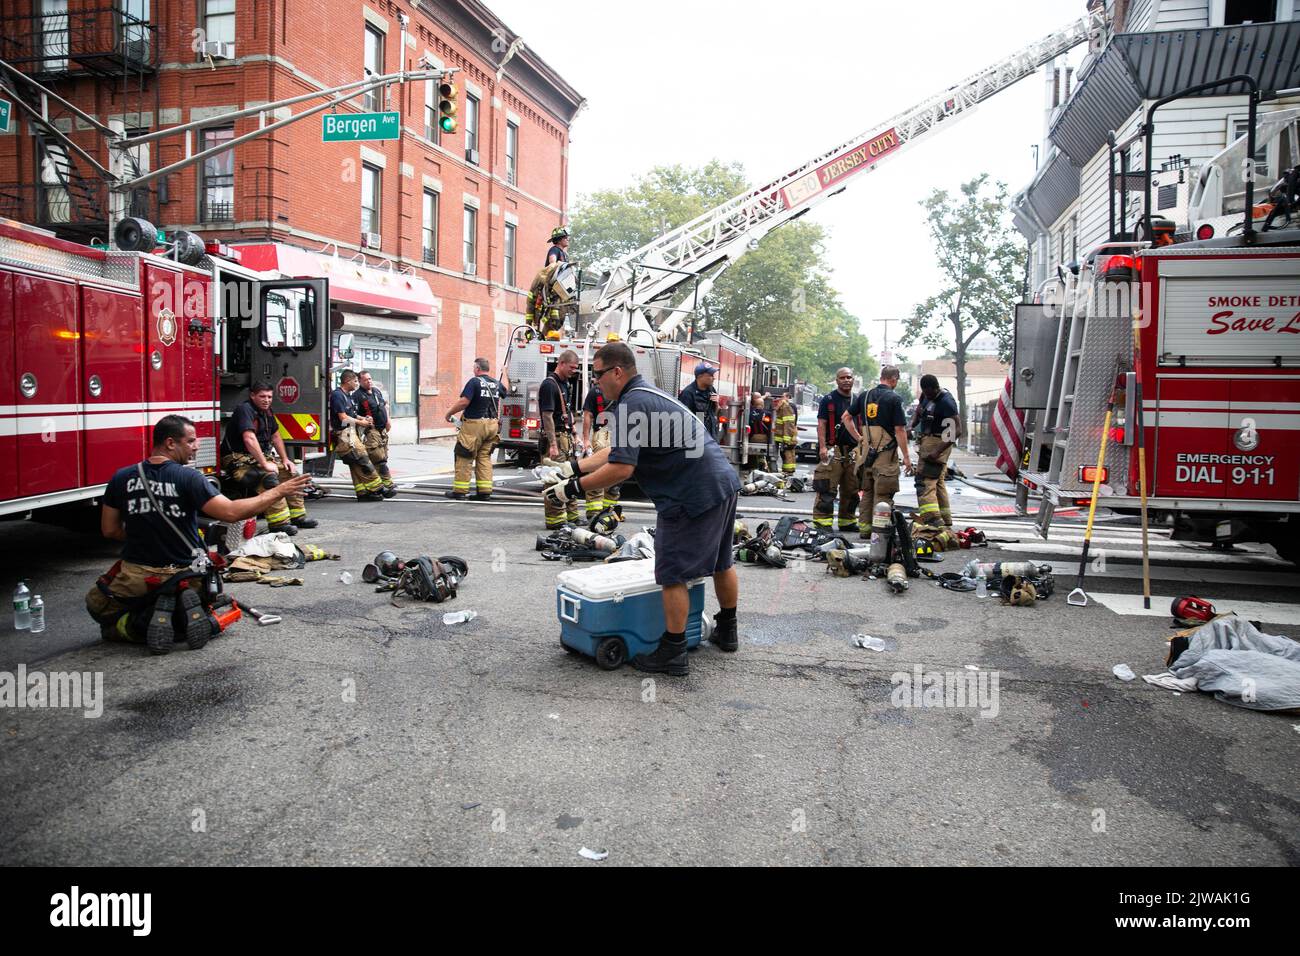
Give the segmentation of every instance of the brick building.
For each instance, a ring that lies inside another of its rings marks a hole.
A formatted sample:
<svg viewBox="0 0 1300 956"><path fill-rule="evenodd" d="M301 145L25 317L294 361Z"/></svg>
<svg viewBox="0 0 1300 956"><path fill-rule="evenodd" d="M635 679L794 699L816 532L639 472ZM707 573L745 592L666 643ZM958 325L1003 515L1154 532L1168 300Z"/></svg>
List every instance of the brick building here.
<svg viewBox="0 0 1300 956"><path fill-rule="evenodd" d="M331 327L355 334L355 365L371 368L396 405L395 439L411 441L443 432L444 410L455 400L477 354L501 361L510 329L523 319L525 289L542 261L551 229L566 220L569 128L584 99L478 0L8 0L0 17L0 55L100 121L120 120L129 131L153 131L340 85L375 74L432 66L459 68L459 129L453 135L438 131L434 83L414 82L358 97L336 111L400 110L401 139L366 143L322 143L322 120L312 116L132 192L128 211L166 229L182 228L234 245L253 268L331 278ZM104 238L107 230L106 191L90 164L17 111L7 134L0 134L0 216L32 222L78 242ZM140 147L136 159L141 169L157 169L316 104L310 101L272 113L212 125ZM108 153L99 134L65 108L50 106L51 122L105 166Z"/></svg>

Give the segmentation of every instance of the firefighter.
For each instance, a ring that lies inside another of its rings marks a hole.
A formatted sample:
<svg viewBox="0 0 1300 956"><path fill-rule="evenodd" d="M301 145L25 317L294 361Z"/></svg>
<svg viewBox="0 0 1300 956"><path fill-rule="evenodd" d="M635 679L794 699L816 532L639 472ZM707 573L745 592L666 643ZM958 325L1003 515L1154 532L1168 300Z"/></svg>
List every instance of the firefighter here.
<svg viewBox="0 0 1300 956"><path fill-rule="evenodd" d="M579 366L577 352L566 350L559 355L556 366L543 382L538 391L539 410L544 434L542 438L543 456L554 462L566 461L576 456L572 415L569 407L568 396L569 381ZM547 498L544 503L545 525L549 530L567 523L576 523L579 519L577 502L559 503Z"/></svg>
<svg viewBox="0 0 1300 956"><path fill-rule="evenodd" d="M330 426L332 445L335 455L348 466L358 501L385 501L382 482L372 465L356 427L373 425L373 420L360 414L353 397L359 383L359 377L355 371L348 369L341 373L339 386L330 394Z"/></svg>
<svg viewBox="0 0 1300 956"><path fill-rule="evenodd" d="M606 404L598 384L592 383L587 390L582 409L583 425L583 448L586 453L597 453L610 446L610 434L606 417L604 413ZM623 520L620 502L621 484L605 489L590 488L585 491L586 505L586 516L589 520L605 508L614 508L619 520Z"/></svg>
<svg viewBox="0 0 1300 956"><path fill-rule="evenodd" d="M686 632L690 613L690 582L711 575L720 608L710 640L722 651L736 652L739 645L736 613L739 589L732 548L739 483L722 450L688 417L681 428L645 428L645 421L676 421L682 412L670 396L654 388L637 374L636 356L624 342L603 345L592 358L592 375L610 400L611 447L564 468L544 494L560 504L579 499L585 492L584 482L607 488L633 477L656 508L654 575L662 590L665 629L654 652L633 657L631 663L639 670L683 676L689 673Z"/></svg>
<svg viewBox="0 0 1300 956"><path fill-rule="evenodd" d="M772 431L772 415L766 407L765 395L755 391L751 396L748 420L748 439L751 447L745 467L747 474L755 469L767 471L769 466L765 449ZM757 450L751 446L761 446ZM741 480L748 480L744 475Z"/></svg>
<svg viewBox="0 0 1300 956"><path fill-rule="evenodd" d="M787 478L796 472L796 451L798 439L797 415L788 395L783 394L777 398L773 411L773 440L778 447L782 461L782 472Z"/></svg>
<svg viewBox="0 0 1300 956"><path fill-rule="evenodd" d="M544 265L549 266L557 262L568 262L567 250L570 242L567 229L563 227L558 227L552 231L550 238L551 245L548 251Z"/></svg>
<svg viewBox="0 0 1300 956"><path fill-rule="evenodd" d="M928 536L953 526L950 503L944 479L951 451L962 433L958 404L950 392L940 387L937 377L927 373L920 380L922 399L918 409L918 461L916 470L918 482L918 501L917 526L921 534Z"/></svg>
<svg viewBox="0 0 1300 956"><path fill-rule="evenodd" d="M232 500L221 494L200 471L189 466L200 444L193 421L180 415L166 415L153 427L151 456L141 464L150 486L144 488L135 464L118 470L108 483L102 499L101 528L104 537L124 543L120 561L97 581L84 600L88 611L101 628L103 639L147 642L154 653L168 653L176 636L172 611L182 611L184 633L191 647L199 647L220 630L201 606L201 588L181 587L175 577L188 571L197 552L205 549L196 524L199 511L221 522L239 523L280 505L285 496L299 497L309 482L308 476L288 476L280 485L244 499ZM154 509L154 498L162 512Z"/></svg>
<svg viewBox="0 0 1300 956"><path fill-rule="evenodd" d="M714 379L718 369L707 362L700 362L695 368L695 381L684 388L678 396L679 400L703 422L708 433L714 440L718 441L720 396L714 387Z"/></svg>
<svg viewBox="0 0 1300 956"><path fill-rule="evenodd" d="M850 368L840 368L836 374L836 389L823 397L818 408L818 429L819 463L813 475L813 489L816 494L813 511L814 525L819 531L828 532L832 530L836 495L839 497L839 532L846 533L857 532L858 482L853 460L856 443L851 432L844 422L854 398L852 390L854 374Z"/></svg>
<svg viewBox="0 0 1300 956"><path fill-rule="evenodd" d="M913 472L906 431L906 418L901 399L895 391L901 371L892 365L881 369L880 384L856 398L851 406L845 423L859 440L856 455L856 464L862 496L859 511L860 536L869 539L875 504L882 501L892 502L899 489L900 454L908 475Z"/></svg>
<svg viewBox="0 0 1300 956"><path fill-rule="evenodd" d="M472 500L489 501L493 488L492 454L499 443L500 397L510 390L508 374L499 379L489 376L490 364L486 357L475 358L475 376L467 381L458 400L446 413L445 420L450 423L456 414L463 412L454 449L455 465L453 488L444 496L458 500L466 500L469 496L472 472L476 489Z"/></svg>
<svg viewBox="0 0 1300 956"><path fill-rule="evenodd" d="M397 492L388 464L389 433L391 429L391 420L388 409L388 402L381 389L374 385L370 371L361 371L359 375L359 386L353 397L360 414L373 420L373 425L365 429L363 443L370 461L381 480L383 497L388 498L396 496Z"/></svg>
<svg viewBox="0 0 1300 956"><path fill-rule="evenodd" d="M226 428L221 447L221 466L229 481L251 495L291 478L296 470L286 451L275 417L270 411L273 398L273 386L267 382L257 382L250 387L248 399L236 408ZM299 529L317 528L318 522L307 517L304 500L301 493L278 498L263 514L271 531L295 535Z"/></svg>

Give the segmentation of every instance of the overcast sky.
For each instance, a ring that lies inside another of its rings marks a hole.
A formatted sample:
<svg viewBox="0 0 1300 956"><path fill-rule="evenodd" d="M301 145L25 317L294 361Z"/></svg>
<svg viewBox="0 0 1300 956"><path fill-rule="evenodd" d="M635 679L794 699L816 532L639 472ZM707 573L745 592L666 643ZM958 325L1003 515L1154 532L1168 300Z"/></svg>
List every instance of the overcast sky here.
<svg viewBox="0 0 1300 956"><path fill-rule="evenodd" d="M752 182L764 183L860 133L874 132L893 116L1084 14L1085 0L930 0L907 3L796 3L759 0L658 0L654 3L575 0L559 5L527 0L488 0L495 12L589 101L572 128L570 202L596 189L621 187L656 164L700 165L712 159L742 162ZM955 191L962 182L985 171L1017 191L1034 175L1033 146L1041 141L1045 83L1040 72L983 104L967 118L853 180L853 186L808 215L827 229L834 284L879 353L885 329L881 319L899 319L933 291L939 277L918 202L936 187ZM890 341L896 340L900 325L889 325Z"/></svg>

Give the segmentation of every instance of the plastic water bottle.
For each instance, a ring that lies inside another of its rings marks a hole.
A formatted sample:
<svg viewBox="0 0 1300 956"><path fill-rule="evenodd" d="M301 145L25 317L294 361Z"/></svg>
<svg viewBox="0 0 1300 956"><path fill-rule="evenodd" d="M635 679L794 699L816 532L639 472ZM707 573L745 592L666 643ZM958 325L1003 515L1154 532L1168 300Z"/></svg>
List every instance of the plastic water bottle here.
<svg viewBox="0 0 1300 956"><path fill-rule="evenodd" d="M477 613L473 610L468 610L457 612L448 612L443 615L443 623L446 625L452 625L471 621L477 617Z"/></svg>
<svg viewBox="0 0 1300 956"><path fill-rule="evenodd" d="M30 629L32 633L39 633L45 631L45 618L44 605L41 597L38 593L32 599L29 606L30 616Z"/></svg>
<svg viewBox="0 0 1300 956"><path fill-rule="evenodd" d="M13 599L14 617L14 628L20 631L29 629L31 623L29 605L31 593L25 582L20 580L15 590Z"/></svg>
<svg viewBox="0 0 1300 956"><path fill-rule="evenodd" d="M353 576L347 571L342 571L339 576L340 583L347 585L352 584L354 580Z"/></svg>
<svg viewBox="0 0 1300 956"><path fill-rule="evenodd" d="M976 578L976 597L982 599L989 597L986 577L982 570Z"/></svg>

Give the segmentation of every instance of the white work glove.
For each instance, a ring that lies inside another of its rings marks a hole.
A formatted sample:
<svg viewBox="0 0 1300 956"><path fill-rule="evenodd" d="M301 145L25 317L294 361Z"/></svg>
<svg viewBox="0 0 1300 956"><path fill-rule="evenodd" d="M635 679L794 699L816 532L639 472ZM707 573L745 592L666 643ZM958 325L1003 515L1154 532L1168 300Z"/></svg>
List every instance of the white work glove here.
<svg viewBox="0 0 1300 956"><path fill-rule="evenodd" d="M542 464L549 467L555 468L560 478L565 479L572 478L575 474L574 464L572 459L568 459L561 461L555 460L548 458L542 458Z"/></svg>
<svg viewBox="0 0 1300 956"><path fill-rule="evenodd" d="M578 478L571 477L566 480L549 485L544 492L545 498L553 503L562 505L581 498L583 494Z"/></svg>

